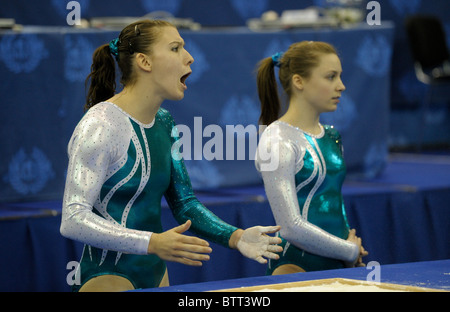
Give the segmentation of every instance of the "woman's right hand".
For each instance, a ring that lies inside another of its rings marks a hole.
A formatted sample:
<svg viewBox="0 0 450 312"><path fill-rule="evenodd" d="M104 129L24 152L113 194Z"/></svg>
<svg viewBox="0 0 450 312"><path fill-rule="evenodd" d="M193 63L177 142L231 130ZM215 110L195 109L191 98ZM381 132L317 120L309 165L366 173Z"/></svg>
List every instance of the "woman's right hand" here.
<svg viewBox="0 0 450 312"><path fill-rule="evenodd" d="M209 260L209 256L208 254L212 252L208 242L202 239L195 237L183 235L191 226L191 221L189 220L181 225L162 233L153 233L149 242L148 251L149 254L155 254L159 257L164 260L176 262L192 266L201 266L203 261Z"/></svg>
<svg viewBox="0 0 450 312"><path fill-rule="evenodd" d="M362 261L362 257L367 256L368 252L366 251L362 245L362 241L361 238L356 236L356 231L355 229L351 229L348 236L347 241L354 243L359 247L360 253L357 259L352 263L346 263L347 268L348 267L358 267L365 266L365 265Z"/></svg>

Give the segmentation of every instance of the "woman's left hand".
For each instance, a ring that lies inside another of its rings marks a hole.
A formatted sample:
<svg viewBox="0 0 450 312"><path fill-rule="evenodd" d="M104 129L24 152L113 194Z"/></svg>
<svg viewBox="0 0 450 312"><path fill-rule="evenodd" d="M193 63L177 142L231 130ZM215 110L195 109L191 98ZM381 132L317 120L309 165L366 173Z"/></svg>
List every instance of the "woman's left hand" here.
<svg viewBox="0 0 450 312"><path fill-rule="evenodd" d="M237 230L232 236L230 240L230 247L238 249L244 256L263 264L268 263L265 258L272 259L277 259L280 257L275 253L283 251L282 247L277 245L281 243L281 238L269 236L266 234L272 234L278 232L281 228L278 226L270 226L266 227L260 226L256 226L243 230Z"/></svg>

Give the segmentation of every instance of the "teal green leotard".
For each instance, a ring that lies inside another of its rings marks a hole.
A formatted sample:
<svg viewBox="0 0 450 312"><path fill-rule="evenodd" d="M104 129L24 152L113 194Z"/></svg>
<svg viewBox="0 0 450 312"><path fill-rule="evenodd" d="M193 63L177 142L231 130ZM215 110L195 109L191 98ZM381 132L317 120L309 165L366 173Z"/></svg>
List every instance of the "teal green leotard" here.
<svg viewBox="0 0 450 312"><path fill-rule="evenodd" d="M80 265L81 273L81 284L75 287L78 288L91 278L101 275L110 274L122 276L129 280L136 288L147 288L159 286L167 265L156 255L147 255L148 244L152 233L159 233L163 231L161 223L161 198L165 197L177 221L182 224L189 219L193 222L190 230L201 236L224 246L228 246L229 238L236 228L225 223L202 205L194 195L186 169L174 143L179 139L173 119L167 110L160 108L151 124L143 124L134 119L112 103L104 102L96 105L88 111L77 126L69 143L69 163L63 205L61 233L65 236L85 243Z"/></svg>
<svg viewBox="0 0 450 312"><path fill-rule="evenodd" d="M359 246L346 240L349 233L349 226L347 221L341 189L346 173L346 167L343 159L341 139L339 133L330 126L321 126L322 132L318 135L312 135L281 121L276 121L267 127L260 139L257 156L255 160L257 169L261 172L264 182L266 193L277 224L281 226L280 236L283 241L284 250L280 255L280 260L270 260L268 268L269 275L278 267L284 264L294 264L307 271L343 268L345 261L350 262L355 261L359 254Z"/></svg>

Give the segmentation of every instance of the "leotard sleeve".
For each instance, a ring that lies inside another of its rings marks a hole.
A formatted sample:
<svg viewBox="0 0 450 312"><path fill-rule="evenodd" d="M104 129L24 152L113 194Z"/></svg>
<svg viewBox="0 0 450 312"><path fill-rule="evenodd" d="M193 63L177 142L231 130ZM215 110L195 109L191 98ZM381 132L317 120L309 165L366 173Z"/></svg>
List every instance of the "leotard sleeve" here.
<svg viewBox="0 0 450 312"><path fill-rule="evenodd" d="M68 146L69 162L63 201L61 226L60 231L63 236L99 248L134 254L147 254L148 245L152 233L125 228L112 219L106 219L94 213L93 208L99 196L102 185L109 170L114 170L115 165L119 166L121 154L126 154L126 150L122 153L118 143L126 126L112 126L105 115L95 115L88 112L89 116L83 119L76 128Z"/></svg>
<svg viewBox="0 0 450 312"><path fill-rule="evenodd" d="M229 240L232 234L237 228L225 222L205 207L195 196L191 184L190 179L183 160L179 152L178 146L179 134L171 115L166 111L164 115L165 122L171 132L172 142L172 154L171 177L170 185L165 194L165 198L171 209L175 218L179 223L183 223L188 220L192 220L190 231L204 238L212 241L226 247L229 247Z"/></svg>
<svg viewBox="0 0 450 312"><path fill-rule="evenodd" d="M266 129L262 136L259 144L255 163L258 170L261 174L264 182L265 189L276 223L281 226L280 234L289 242L297 247L314 254L339 260L353 262L359 256L359 249L357 245L337 237L310 223L301 216L296 192L295 179L296 165L300 156L303 157L301 147L283 137L281 131L276 127ZM258 157L258 155L266 155L271 157ZM270 160L271 165L268 165Z"/></svg>

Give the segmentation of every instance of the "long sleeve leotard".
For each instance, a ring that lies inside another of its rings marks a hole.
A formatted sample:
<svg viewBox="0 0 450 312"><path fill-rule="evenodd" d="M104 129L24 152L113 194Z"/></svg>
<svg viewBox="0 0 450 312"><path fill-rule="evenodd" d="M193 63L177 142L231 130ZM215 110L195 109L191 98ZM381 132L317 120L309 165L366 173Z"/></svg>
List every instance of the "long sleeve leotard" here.
<svg viewBox="0 0 450 312"><path fill-rule="evenodd" d="M182 224L189 219L192 221L191 231L214 242L227 246L229 239L236 228L225 223L202 205L194 195L184 163L176 148L176 143L179 138L174 122L168 111L160 108L151 124L143 124L134 119L113 103L104 102L96 105L88 111L77 126L68 145L69 162L63 204L61 231L62 235L85 244L80 266L81 270L81 285L91 278L103 274L113 274L125 277L137 288L158 287L165 271L165 263L155 255L146 253L152 233L159 233L163 231L161 223L161 198L165 197L177 221Z"/></svg>
<svg viewBox="0 0 450 312"><path fill-rule="evenodd" d="M264 130L259 143L255 163L263 178L266 193L277 225L281 226L280 234L284 244L284 250L279 261L270 260L269 271L273 271L278 265L290 263L296 264L306 270L317 270L342 267L344 261L355 261L359 254L359 249L357 245L346 240L349 232L349 226L346 218L341 188L346 172L345 164L343 160L341 139L339 133L330 126L321 126L323 132L316 136L312 135L281 121L275 121Z"/></svg>

